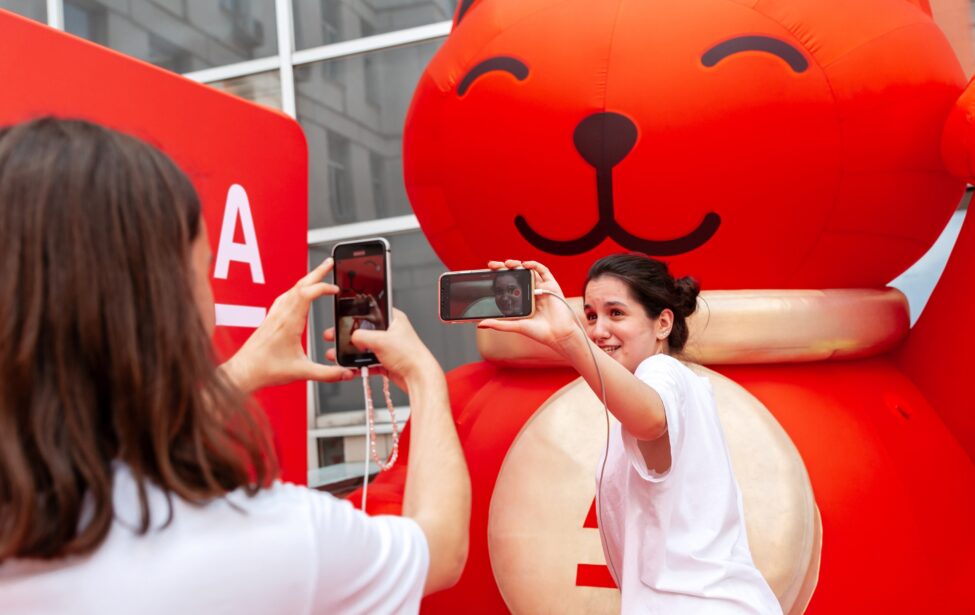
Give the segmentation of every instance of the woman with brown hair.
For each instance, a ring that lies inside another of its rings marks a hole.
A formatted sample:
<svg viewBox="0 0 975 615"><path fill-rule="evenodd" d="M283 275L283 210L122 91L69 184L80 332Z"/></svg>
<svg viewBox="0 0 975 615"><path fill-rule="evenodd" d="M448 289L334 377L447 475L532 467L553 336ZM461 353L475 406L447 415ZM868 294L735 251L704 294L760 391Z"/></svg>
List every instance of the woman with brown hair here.
<svg viewBox="0 0 975 615"><path fill-rule="evenodd" d="M388 373L410 392L414 432L403 518L366 516L327 494L276 482L277 466L262 413L247 402L248 391L301 378L334 381L355 376L349 370L310 362L300 342L311 300L338 290L323 281L332 266L327 260L276 301L262 326L222 370L216 365L210 339L214 327L209 248L197 196L190 182L166 155L136 139L87 122L46 118L0 130L0 608L4 613L343 612L415 611L421 595L453 584L466 558L469 482L447 403L443 373L401 312L386 331L361 331L353 340L377 353Z"/></svg>
<svg viewBox="0 0 975 615"><path fill-rule="evenodd" d="M488 264L495 271L523 267L535 272L538 300L533 318L518 320L481 320L480 327L518 333L548 346L575 369L616 419L608 433L605 453L597 474L596 505L600 535L609 570L621 592L621 612L625 615L650 613L728 615L782 615L778 600L753 562L747 538L741 494L734 474L709 380L697 375L679 359L690 334L687 320L696 309L699 287L693 277L674 278L666 263L638 253L606 255L591 265L583 289L585 326L577 321L550 269L535 261L493 261Z"/></svg>

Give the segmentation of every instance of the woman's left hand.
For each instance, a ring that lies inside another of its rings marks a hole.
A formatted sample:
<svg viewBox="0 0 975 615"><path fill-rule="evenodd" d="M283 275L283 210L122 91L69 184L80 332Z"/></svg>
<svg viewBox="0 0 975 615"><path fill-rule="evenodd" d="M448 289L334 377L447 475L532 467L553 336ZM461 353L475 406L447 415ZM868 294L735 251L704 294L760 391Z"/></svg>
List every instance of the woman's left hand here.
<svg viewBox="0 0 975 615"><path fill-rule="evenodd" d="M573 340L577 341L580 330L572 310L561 302L548 294L552 294L564 299L564 295L558 283L548 268L536 261L505 260L507 261L490 261L487 266L494 270L513 269L521 267L533 271L535 278L535 288L546 292L535 297L535 313L531 318L521 319L486 319L479 322L477 327L507 332L518 333L544 344L561 353L566 352L566 346Z"/></svg>
<svg viewBox="0 0 975 615"><path fill-rule="evenodd" d="M323 296L338 294L338 287L323 281L334 265L332 259L328 258L274 301L264 321L231 359L221 366L227 376L242 390L249 393L265 387L285 384L299 380L310 380L332 382L355 378L355 371L342 367L319 364L311 360L305 352L303 343L308 314L312 301Z"/></svg>

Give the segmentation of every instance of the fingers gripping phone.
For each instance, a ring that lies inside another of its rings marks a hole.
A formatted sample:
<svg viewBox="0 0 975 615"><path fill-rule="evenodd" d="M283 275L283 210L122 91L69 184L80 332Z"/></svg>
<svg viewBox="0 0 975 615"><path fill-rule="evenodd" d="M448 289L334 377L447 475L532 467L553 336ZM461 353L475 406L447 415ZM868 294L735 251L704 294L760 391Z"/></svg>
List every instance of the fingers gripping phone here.
<svg viewBox="0 0 975 615"><path fill-rule="evenodd" d="M356 348L351 341L352 333L359 329L387 329L391 312L391 285L389 271L390 245L384 238L371 239L335 244L332 253L334 264L334 279L339 291L334 297L336 360L339 365L347 367L359 367L379 364L373 353Z"/></svg>
<svg viewBox="0 0 975 615"><path fill-rule="evenodd" d="M525 269L509 269L505 270L481 270L450 272L441 275L439 281L439 293L440 319L445 322L473 322L487 318L517 319L531 317L535 311L534 278L532 271Z"/></svg>

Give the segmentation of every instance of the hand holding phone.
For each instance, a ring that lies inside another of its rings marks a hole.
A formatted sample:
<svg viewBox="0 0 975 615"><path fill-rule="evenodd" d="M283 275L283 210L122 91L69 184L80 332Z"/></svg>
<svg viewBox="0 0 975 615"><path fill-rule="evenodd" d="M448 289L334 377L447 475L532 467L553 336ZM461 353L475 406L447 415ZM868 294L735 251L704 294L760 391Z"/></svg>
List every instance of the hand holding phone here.
<svg viewBox="0 0 975 615"><path fill-rule="evenodd" d="M440 319L444 322L474 322L484 319L519 319L531 317L535 312L534 277L529 269L508 269L496 270L486 269L481 270L450 272L441 275L439 281L439 293Z"/></svg>
<svg viewBox="0 0 975 615"><path fill-rule="evenodd" d="M305 329L312 301L324 296L335 294L338 289L323 281L332 268L332 261L329 259L319 265L274 301L264 320L243 345L222 367L224 374L244 392L250 393L264 387L284 384L298 380L312 380L324 382L333 382L351 379L355 374L352 370L314 362L308 357L304 348Z"/></svg>
<svg viewBox="0 0 975 615"><path fill-rule="evenodd" d="M383 238L371 239L335 244L332 254L335 262L334 275L335 283L339 288L334 301L335 315L336 361L340 366L359 367L378 364L378 360L373 352L358 349L352 342L352 334L358 330L384 330L388 328L391 305L391 286L389 272L389 243Z"/></svg>
<svg viewBox="0 0 975 615"><path fill-rule="evenodd" d="M535 284L533 295L537 292L535 310L531 317L519 319L489 318L478 323L479 328L491 329L503 332L518 333L548 346L557 352L562 353L566 352L566 344L586 339L586 335L580 332L576 317L571 308L564 304L564 294L550 270L542 264L536 261L507 260L503 262L499 261L492 261L487 264L494 271L503 272L523 268L534 276Z"/></svg>

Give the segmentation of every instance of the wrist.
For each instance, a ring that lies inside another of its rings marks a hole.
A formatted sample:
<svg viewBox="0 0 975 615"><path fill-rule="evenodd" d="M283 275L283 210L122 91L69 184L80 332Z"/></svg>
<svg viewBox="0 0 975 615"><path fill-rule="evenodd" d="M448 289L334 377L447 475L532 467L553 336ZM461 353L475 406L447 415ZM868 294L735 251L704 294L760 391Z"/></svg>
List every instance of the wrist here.
<svg viewBox="0 0 975 615"><path fill-rule="evenodd" d="M569 333L559 338L553 346L553 349L561 355L568 362L573 363L575 358L581 356L589 357L589 348L590 340L578 327L574 327Z"/></svg>
<svg viewBox="0 0 975 615"><path fill-rule="evenodd" d="M253 370L248 366L246 361L234 356L222 365L221 368L228 379L232 384L245 393L249 394L260 388L260 385L254 381Z"/></svg>
<svg viewBox="0 0 975 615"><path fill-rule="evenodd" d="M440 365L432 355L427 352L424 357L419 357L415 360L411 362L409 370L403 373L403 378L409 390L413 391L415 387L431 386L441 382L445 382L445 375Z"/></svg>

